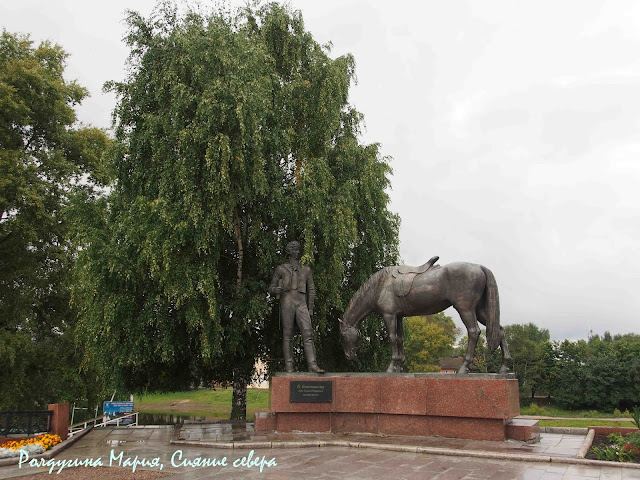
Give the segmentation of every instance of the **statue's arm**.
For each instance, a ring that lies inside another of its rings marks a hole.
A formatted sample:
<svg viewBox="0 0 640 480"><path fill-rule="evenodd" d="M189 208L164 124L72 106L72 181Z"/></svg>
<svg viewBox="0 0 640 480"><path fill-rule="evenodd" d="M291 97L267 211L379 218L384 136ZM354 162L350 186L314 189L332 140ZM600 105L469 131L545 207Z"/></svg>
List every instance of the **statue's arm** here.
<svg viewBox="0 0 640 480"><path fill-rule="evenodd" d="M283 287L279 286L279 282L282 277L281 271L281 267L279 265L276 269L272 279L268 290L269 294L274 295L280 294L282 292L282 288Z"/></svg>
<svg viewBox="0 0 640 480"><path fill-rule="evenodd" d="M314 306L315 292L315 287L312 272L310 268L308 268L307 283L307 303L309 314L313 315Z"/></svg>

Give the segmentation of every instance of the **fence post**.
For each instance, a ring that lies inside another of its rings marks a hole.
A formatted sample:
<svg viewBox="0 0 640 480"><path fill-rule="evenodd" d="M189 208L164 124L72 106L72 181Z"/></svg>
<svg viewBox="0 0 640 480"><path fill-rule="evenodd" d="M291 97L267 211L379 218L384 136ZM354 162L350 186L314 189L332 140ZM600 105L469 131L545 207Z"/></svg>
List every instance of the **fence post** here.
<svg viewBox="0 0 640 480"><path fill-rule="evenodd" d="M68 436L69 426L69 403L60 403L56 404L48 404L48 410L53 411L52 424L52 433L59 435L62 440L66 440Z"/></svg>

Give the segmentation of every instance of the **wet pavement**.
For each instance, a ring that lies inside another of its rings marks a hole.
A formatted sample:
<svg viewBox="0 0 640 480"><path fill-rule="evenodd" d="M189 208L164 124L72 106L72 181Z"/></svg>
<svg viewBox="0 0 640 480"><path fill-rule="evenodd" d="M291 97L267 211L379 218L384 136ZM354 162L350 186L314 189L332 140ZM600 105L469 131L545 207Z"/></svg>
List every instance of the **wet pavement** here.
<svg viewBox="0 0 640 480"><path fill-rule="evenodd" d="M437 455L415 451L393 451L382 449L386 445L413 448L409 437L341 436L341 440L356 446L330 446L299 448L288 448L294 440L322 446L329 441L307 435L270 436L254 434L249 426L215 424L187 425L176 431L172 428L106 428L94 429L72 446L54 457L57 462L100 461L103 466L124 466L130 473L136 461L136 472L148 470L170 475L172 479L232 478L237 479L325 479L348 480L395 478L400 479L477 480L483 479L562 480L590 479L615 480L640 479L640 469L606 466L559 463L572 461L584 438L580 435L541 434L541 443L530 445L519 442L485 442L432 438L419 440L424 447L448 449L457 455ZM25 462L20 469L17 465L0 468L0 480L49 471L48 467L29 466ZM553 461L510 460L497 458L472 458L469 452L504 455L514 452L540 459L545 455ZM271 448L253 448L250 443L266 445ZM64 469L56 478L66 478ZM230 443L237 444L235 449L227 448ZM172 439L189 445L171 443Z"/></svg>
<svg viewBox="0 0 640 480"><path fill-rule="evenodd" d="M463 451L479 451L509 454L542 455L558 457L576 457L587 435L575 435L548 433L542 434L539 442L531 443L516 441L501 442L434 437L396 436L391 437L378 435L356 434L345 435L297 433L290 434L276 433L255 433L251 424L225 422L210 424L184 424L174 436L174 443L188 445L194 442L215 445L223 445L229 448L246 448L245 444L266 448L274 448L274 444L289 442L311 446L329 446L333 443L341 445L345 442L361 445L365 444L372 447L392 444L397 446L414 447L418 449L449 449Z"/></svg>

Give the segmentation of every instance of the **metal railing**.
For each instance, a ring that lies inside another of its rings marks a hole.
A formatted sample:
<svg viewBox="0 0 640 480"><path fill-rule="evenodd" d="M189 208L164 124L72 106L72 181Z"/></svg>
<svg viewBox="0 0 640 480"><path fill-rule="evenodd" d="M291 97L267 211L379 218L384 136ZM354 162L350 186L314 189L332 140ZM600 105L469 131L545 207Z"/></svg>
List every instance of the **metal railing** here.
<svg viewBox="0 0 640 480"><path fill-rule="evenodd" d="M133 412L128 414L127 414L114 418L109 418L105 416L102 423L96 425L96 427L107 426L118 426L122 425L131 426L138 426L138 418L139 412ZM123 423L124 419L130 419L133 421Z"/></svg>
<svg viewBox="0 0 640 480"><path fill-rule="evenodd" d="M70 437L79 432L85 429L89 426L97 427L112 426L119 426L123 425L130 426L138 426L138 420L139 412L133 412L114 418L110 418L104 415L73 424L69 428L69 435ZM122 422L127 419L132 419L132 422Z"/></svg>
<svg viewBox="0 0 640 480"><path fill-rule="evenodd" d="M69 437L70 437L79 432L85 429L90 425L95 427L98 421L104 419L103 415L72 424L69 428Z"/></svg>
<svg viewBox="0 0 640 480"><path fill-rule="evenodd" d="M32 435L36 433L47 433L52 431L52 423L53 411L49 410L35 410L33 411L8 411L0 412L0 435L4 436L15 435Z"/></svg>

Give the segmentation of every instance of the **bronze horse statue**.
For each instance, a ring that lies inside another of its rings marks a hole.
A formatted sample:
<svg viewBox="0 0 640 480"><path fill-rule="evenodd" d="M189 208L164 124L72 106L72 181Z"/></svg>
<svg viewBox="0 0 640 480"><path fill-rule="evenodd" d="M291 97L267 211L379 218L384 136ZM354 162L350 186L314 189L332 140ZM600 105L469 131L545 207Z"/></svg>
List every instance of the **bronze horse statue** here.
<svg viewBox="0 0 640 480"><path fill-rule="evenodd" d="M358 326L369 313L375 311L383 316L392 350L392 359L386 372L400 373L405 359L403 347L403 320L404 316L428 315L440 312L451 306L457 310L468 331L468 346L465 358L457 373L467 373L473 358L480 331L478 322L486 326L487 344L492 351L500 345L502 353L502 364L498 373L508 373L508 363L511 359L502 329L499 323L499 298L497 284L494 276L488 268L473 263L457 262L442 266L434 265L439 257L434 257L421 267L398 266L386 267L372 275L353 296L344 313L344 319L339 319L343 347L347 361L355 357L355 344L360 336Z"/></svg>

